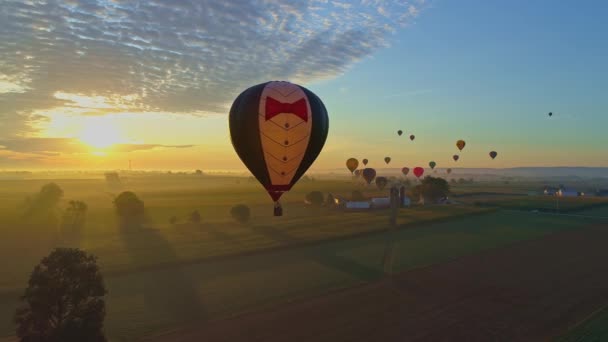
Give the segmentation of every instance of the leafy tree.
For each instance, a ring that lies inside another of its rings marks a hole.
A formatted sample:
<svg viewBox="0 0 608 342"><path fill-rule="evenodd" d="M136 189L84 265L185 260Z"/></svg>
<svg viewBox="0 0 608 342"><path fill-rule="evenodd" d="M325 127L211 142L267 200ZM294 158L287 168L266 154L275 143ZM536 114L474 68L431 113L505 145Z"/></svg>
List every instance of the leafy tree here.
<svg viewBox="0 0 608 342"><path fill-rule="evenodd" d="M117 215L127 222L131 222L136 221L143 218L144 210L144 202L139 199L135 193L128 191L120 193L115 199L114 204Z"/></svg>
<svg viewBox="0 0 608 342"><path fill-rule="evenodd" d="M351 199L354 201L365 201L366 199L364 195L358 190L356 190L352 192Z"/></svg>
<svg viewBox="0 0 608 342"><path fill-rule="evenodd" d="M63 216L62 229L64 233L78 233L84 227L86 215L88 208L87 204L82 201L69 200L68 206L65 210Z"/></svg>
<svg viewBox="0 0 608 342"><path fill-rule="evenodd" d="M233 218L237 221L241 223L245 223L249 221L250 217L250 208L242 203L231 208L230 213Z"/></svg>
<svg viewBox="0 0 608 342"><path fill-rule="evenodd" d="M203 175L203 171L199 169L198 168L195 172L196 175Z"/></svg>
<svg viewBox="0 0 608 342"><path fill-rule="evenodd" d="M21 341L88 341L97 342L106 341L103 331L103 323L105 315L105 303L103 297L107 292L99 269L96 263L96 257L78 249L66 248L57 248L36 266L30 277L28 285L21 299L23 303L16 311L14 319L17 326L16 332Z"/></svg>
<svg viewBox="0 0 608 342"><path fill-rule="evenodd" d="M198 210L194 210L190 215L190 222L197 224L199 224L201 220L201 216Z"/></svg>
<svg viewBox="0 0 608 342"><path fill-rule="evenodd" d="M319 191L315 191L308 193L306 196L306 200L315 206L320 206L323 204L324 198L323 193L322 193Z"/></svg>
<svg viewBox="0 0 608 342"><path fill-rule="evenodd" d="M450 192L450 188L448 183L445 179L438 177L427 176L422 180L421 184L416 186L412 191L414 196L421 197L432 202L435 202L440 199L447 196Z"/></svg>
<svg viewBox="0 0 608 342"><path fill-rule="evenodd" d="M54 210L59 202L63 195L63 190L55 183L48 183L41 188L39 193L32 199L28 200L26 203L27 207L26 209L25 216L29 216L34 215L48 213Z"/></svg>
<svg viewBox="0 0 608 342"><path fill-rule="evenodd" d="M333 206L335 204L335 200L334 196L330 193L328 193L326 200L327 205L329 206Z"/></svg>

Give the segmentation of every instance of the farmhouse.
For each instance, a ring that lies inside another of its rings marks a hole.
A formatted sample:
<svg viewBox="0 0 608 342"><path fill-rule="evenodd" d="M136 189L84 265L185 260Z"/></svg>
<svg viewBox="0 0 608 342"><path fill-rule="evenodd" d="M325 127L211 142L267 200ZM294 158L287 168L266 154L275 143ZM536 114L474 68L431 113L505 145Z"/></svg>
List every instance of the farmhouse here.
<svg viewBox="0 0 608 342"><path fill-rule="evenodd" d="M559 189L556 194L557 196L562 197L575 197L579 196L579 192L573 189L568 189L562 188L564 189Z"/></svg>

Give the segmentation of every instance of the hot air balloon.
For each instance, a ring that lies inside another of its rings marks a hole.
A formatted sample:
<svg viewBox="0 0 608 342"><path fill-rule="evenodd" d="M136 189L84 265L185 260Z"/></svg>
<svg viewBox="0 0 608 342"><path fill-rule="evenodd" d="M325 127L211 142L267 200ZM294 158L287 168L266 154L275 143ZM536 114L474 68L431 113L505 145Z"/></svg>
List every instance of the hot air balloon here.
<svg viewBox="0 0 608 342"><path fill-rule="evenodd" d="M430 164L428 165L432 168L430 169L434 169L436 165L437 164L433 161L432 161L428 163Z"/></svg>
<svg viewBox="0 0 608 342"><path fill-rule="evenodd" d="M356 177L360 177L361 176L362 170L358 169L354 171L354 174Z"/></svg>
<svg viewBox="0 0 608 342"><path fill-rule="evenodd" d="M403 132L402 130L398 130L397 133L400 137L401 136Z"/></svg>
<svg viewBox="0 0 608 342"><path fill-rule="evenodd" d="M362 175L365 180L368 183L366 184L371 184L371 183L374 179L376 177L376 173L375 169L371 168L366 168L362 171Z"/></svg>
<svg viewBox="0 0 608 342"><path fill-rule="evenodd" d="M549 117L550 117L554 114L551 112L548 113Z"/></svg>
<svg viewBox="0 0 608 342"><path fill-rule="evenodd" d="M362 162L364 166L368 164L368 159L363 159Z"/></svg>
<svg viewBox="0 0 608 342"><path fill-rule="evenodd" d="M456 143L456 145L461 152L463 148L464 148L466 144L464 140L458 140Z"/></svg>
<svg viewBox="0 0 608 342"><path fill-rule="evenodd" d="M420 178L424 173L424 169L421 167L415 167L413 171L415 176L418 178Z"/></svg>
<svg viewBox="0 0 608 342"><path fill-rule="evenodd" d="M449 168L446 170L447 174L449 174L453 171L451 170L453 169Z"/></svg>
<svg viewBox="0 0 608 342"><path fill-rule="evenodd" d="M410 170L408 167L403 167L401 170L404 175L407 176Z"/></svg>
<svg viewBox="0 0 608 342"><path fill-rule="evenodd" d="M349 158L346 162L346 165L349 170L352 174L353 171L357 169L358 165L359 164L357 159L353 158Z"/></svg>
<svg viewBox="0 0 608 342"><path fill-rule="evenodd" d="M377 177L375 180L376 185L379 190L383 190L388 183L388 181L386 177Z"/></svg>
<svg viewBox="0 0 608 342"><path fill-rule="evenodd" d="M415 135L410 135L410 137L409 137L412 142L415 138Z"/></svg>
<svg viewBox="0 0 608 342"><path fill-rule="evenodd" d="M389 164L391 160L391 158L389 157L385 157L384 160L386 164Z"/></svg>
<svg viewBox="0 0 608 342"><path fill-rule="evenodd" d="M491 151L489 154L492 159L495 159L496 155L497 157L497 152L495 151Z"/></svg>
<svg viewBox="0 0 608 342"><path fill-rule="evenodd" d="M236 152L245 165L263 186L275 202L275 216L282 216L282 209L278 201L284 192L288 192L312 164L321 151L328 135L329 120L326 108L320 99L308 89L292 83L279 81L271 81L248 88L239 95L231 106L229 117L229 125L232 143Z"/></svg>
<svg viewBox="0 0 608 342"><path fill-rule="evenodd" d="M458 161L459 159L459 155L453 155L453 159L454 161Z"/></svg>

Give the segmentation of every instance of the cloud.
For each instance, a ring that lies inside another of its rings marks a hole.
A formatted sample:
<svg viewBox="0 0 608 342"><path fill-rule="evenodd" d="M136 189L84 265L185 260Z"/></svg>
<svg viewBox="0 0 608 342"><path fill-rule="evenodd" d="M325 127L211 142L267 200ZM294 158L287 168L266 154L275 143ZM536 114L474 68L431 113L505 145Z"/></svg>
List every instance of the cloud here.
<svg viewBox="0 0 608 342"><path fill-rule="evenodd" d="M0 152L4 153L11 152L13 156L17 155L56 156L62 154L67 154L90 153L92 148L84 144L80 140L73 138L17 138L15 139L0 139ZM120 153L142 151L160 148L190 148L196 145L173 145L151 144L116 144L102 150L105 152L111 152Z"/></svg>
<svg viewBox="0 0 608 342"><path fill-rule="evenodd" d="M336 76L344 72L353 64L387 45L387 35L417 17L425 5L423 0L409 1L362 0L357 6L345 1L309 0L236 0L232 1L144 0L85 0L43 1L3 0L0 9L1 24L0 39L0 81L0 137L26 136L35 132L34 123L46 118L32 114L52 108L83 107L82 115L97 115L118 110L122 112L147 112L226 113L231 100L247 86L273 79L283 79L303 83ZM87 98L99 99L91 103L77 102Z"/></svg>

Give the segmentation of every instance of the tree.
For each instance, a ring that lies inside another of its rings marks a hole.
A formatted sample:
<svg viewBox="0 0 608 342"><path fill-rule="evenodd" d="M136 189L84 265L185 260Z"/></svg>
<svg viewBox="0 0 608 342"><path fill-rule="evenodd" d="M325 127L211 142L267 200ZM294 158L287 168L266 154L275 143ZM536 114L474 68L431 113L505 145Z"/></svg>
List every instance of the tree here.
<svg viewBox="0 0 608 342"><path fill-rule="evenodd" d="M65 210L63 216L62 229L63 233L77 234L81 231L85 224L86 215L88 207L86 203L82 201L71 200L68 202L68 206Z"/></svg>
<svg viewBox="0 0 608 342"><path fill-rule="evenodd" d="M115 198L114 203L115 208L118 215L120 217L126 222L131 222L136 221L143 218L144 210L144 202L139 199L136 194L132 192L127 191L121 193Z"/></svg>
<svg viewBox="0 0 608 342"><path fill-rule="evenodd" d="M323 193L322 193L319 191L315 191L308 193L306 196L306 200L315 206L320 206L323 204L324 198Z"/></svg>
<svg viewBox="0 0 608 342"><path fill-rule="evenodd" d="M66 248L57 248L37 265L31 275L25 292L21 299L24 303L16 311L14 319L17 326L16 332L21 341L88 341L97 342L106 341L103 331L103 323L105 316L105 303L103 297L107 292L99 269L96 263L96 257L78 249Z"/></svg>
<svg viewBox="0 0 608 342"><path fill-rule="evenodd" d="M198 210L194 210L190 215L190 222L197 224L199 224L201 220L201 216Z"/></svg>
<svg viewBox="0 0 608 342"><path fill-rule="evenodd" d="M445 179L438 177L427 176L422 180L421 184L416 186L412 191L414 196L422 197L426 201L436 202L438 200L445 197L449 194L450 190L449 184Z"/></svg>
<svg viewBox="0 0 608 342"><path fill-rule="evenodd" d="M27 207L26 209L25 216L28 216L47 213L53 211L56 207L63 195L63 190L55 183L48 183L41 188L39 193L34 198L26 202Z"/></svg>
<svg viewBox="0 0 608 342"><path fill-rule="evenodd" d="M198 169L195 171L196 176L197 175L203 175L203 174L202 170Z"/></svg>
<svg viewBox="0 0 608 342"><path fill-rule="evenodd" d="M359 190L355 190L354 192L353 190L351 197L352 201L365 201L366 199L364 195Z"/></svg>
<svg viewBox="0 0 608 342"><path fill-rule="evenodd" d="M326 200L326 204L329 206L334 206L335 204L335 200L334 196L330 193L328 193Z"/></svg>
<svg viewBox="0 0 608 342"><path fill-rule="evenodd" d="M250 211L249 207L243 204L239 204L231 208L230 213L233 218L237 221L241 223L245 223L249 221L250 217Z"/></svg>

